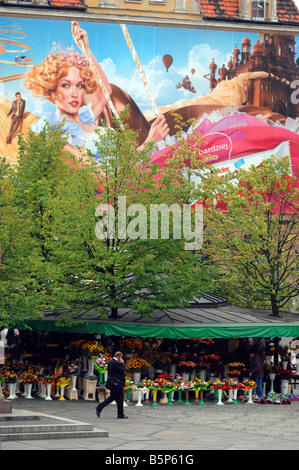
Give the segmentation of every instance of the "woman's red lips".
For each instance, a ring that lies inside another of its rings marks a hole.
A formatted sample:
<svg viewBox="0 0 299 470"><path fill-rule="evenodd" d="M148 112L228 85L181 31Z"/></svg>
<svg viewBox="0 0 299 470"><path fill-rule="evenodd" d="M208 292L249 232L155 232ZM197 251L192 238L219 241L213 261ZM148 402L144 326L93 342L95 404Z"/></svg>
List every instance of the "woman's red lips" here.
<svg viewBox="0 0 299 470"><path fill-rule="evenodd" d="M78 101L73 101L69 103L71 104L70 105L73 107L77 107L78 105Z"/></svg>

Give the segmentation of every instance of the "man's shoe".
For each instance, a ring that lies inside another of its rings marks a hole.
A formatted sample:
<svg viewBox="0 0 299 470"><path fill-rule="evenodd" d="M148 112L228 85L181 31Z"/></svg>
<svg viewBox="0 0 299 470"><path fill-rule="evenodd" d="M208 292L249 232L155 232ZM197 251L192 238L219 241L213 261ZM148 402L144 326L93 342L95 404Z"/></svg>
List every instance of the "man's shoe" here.
<svg viewBox="0 0 299 470"><path fill-rule="evenodd" d="M96 408L96 414L98 418L100 418L100 414L102 410L102 407L98 405Z"/></svg>
<svg viewBox="0 0 299 470"><path fill-rule="evenodd" d="M118 416L118 419L128 419L128 416L122 415L123 416Z"/></svg>

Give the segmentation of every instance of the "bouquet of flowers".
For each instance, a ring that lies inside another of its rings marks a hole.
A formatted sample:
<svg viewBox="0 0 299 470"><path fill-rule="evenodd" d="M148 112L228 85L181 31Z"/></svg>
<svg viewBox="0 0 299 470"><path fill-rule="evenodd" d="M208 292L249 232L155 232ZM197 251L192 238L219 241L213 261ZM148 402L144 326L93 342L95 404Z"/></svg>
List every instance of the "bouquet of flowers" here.
<svg viewBox="0 0 299 470"><path fill-rule="evenodd" d="M82 344L82 353L90 358L99 356L101 353L105 353L106 352L104 347L103 346L98 344L94 341L88 341Z"/></svg>
<svg viewBox="0 0 299 470"><path fill-rule="evenodd" d="M139 382L133 383L133 385L131 389L133 391L141 391L146 392L144 391L148 390L147 384L142 382L143 381Z"/></svg>
<svg viewBox="0 0 299 470"><path fill-rule="evenodd" d="M193 380L189 381L185 380L187 381L184 381L184 385L183 389L186 390L190 390L194 388L195 384L195 382Z"/></svg>
<svg viewBox="0 0 299 470"><path fill-rule="evenodd" d="M19 377L17 373L9 370L3 370L1 373L1 382L11 383L15 383L17 382Z"/></svg>
<svg viewBox="0 0 299 470"><path fill-rule="evenodd" d="M241 376L242 372L242 371L245 367L245 364L244 364L240 362L232 362L234 363L229 363L228 366L229 370L228 371L228 375L233 377L236 376Z"/></svg>
<svg viewBox="0 0 299 470"><path fill-rule="evenodd" d="M141 372L145 367L149 367L150 365L145 359L139 358L131 358L126 365L126 369L132 372Z"/></svg>
<svg viewBox="0 0 299 470"><path fill-rule="evenodd" d="M194 371L195 367L196 367L196 363L195 363L191 361L180 361L179 364L180 370L186 372L190 372Z"/></svg>
<svg viewBox="0 0 299 470"><path fill-rule="evenodd" d="M211 384L210 381L205 381L200 378L195 378L193 382L194 383L193 388L196 391L200 390L204 390L210 387Z"/></svg>
<svg viewBox="0 0 299 470"><path fill-rule="evenodd" d="M170 358L168 354L164 352L153 351L153 352L148 355L148 360L153 366L154 367L158 369L162 368L162 369L168 364L171 362Z"/></svg>
<svg viewBox="0 0 299 470"><path fill-rule="evenodd" d="M54 385L55 383L54 379L54 375L53 375L48 374L43 376L41 382L43 385L47 385L51 384Z"/></svg>
<svg viewBox="0 0 299 470"><path fill-rule="evenodd" d="M185 386L185 382L187 382L178 374L176 374L174 379L173 380L173 384L174 382L177 386L177 389L180 390L184 390Z"/></svg>
<svg viewBox="0 0 299 470"><path fill-rule="evenodd" d="M280 379L285 380L290 380L290 379L293 375L293 374L292 370L288 369L279 369L278 371L278 375Z"/></svg>
<svg viewBox="0 0 299 470"><path fill-rule="evenodd" d="M169 359L170 359L170 363L172 364L176 364L177 365L183 360L183 356L176 354L172 353L174 354L170 354Z"/></svg>
<svg viewBox="0 0 299 470"><path fill-rule="evenodd" d="M227 387L226 382L219 379L215 379L212 383L212 387L215 389L220 389L224 390Z"/></svg>
<svg viewBox="0 0 299 470"><path fill-rule="evenodd" d="M227 390L228 389L235 389L240 388L242 387L242 383L237 380L238 379L230 378L226 378L225 381Z"/></svg>
<svg viewBox="0 0 299 470"><path fill-rule="evenodd" d="M165 379L161 377L158 377L158 378L151 381L150 384L147 384L148 388L152 390L159 390L163 392L166 389L169 382Z"/></svg>
<svg viewBox="0 0 299 470"><path fill-rule="evenodd" d="M20 381L24 382L22 383L32 384L36 382L37 382L38 378L37 375L34 374L30 372L22 372L24 373L20 374Z"/></svg>
<svg viewBox="0 0 299 470"><path fill-rule="evenodd" d="M286 361L290 360L291 355L289 351L288 350L288 346L279 346L277 351L280 356L282 361Z"/></svg>
<svg viewBox="0 0 299 470"><path fill-rule="evenodd" d="M209 368L210 364L206 362L199 362L197 366L197 370L207 370Z"/></svg>
<svg viewBox="0 0 299 470"><path fill-rule="evenodd" d="M120 341L120 349L125 352L136 350L136 349L141 350L142 348L142 342L140 339L130 338L125 338Z"/></svg>
<svg viewBox="0 0 299 470"><path fill-rule="evenodd" d="M124 388L129 389L127 388L131 388L134 384L133 380L132 379L129 374L126 374L125 377L125 384Z"/></svg>
<svg viewBox="0 0 299 470"><path fill-rule="evenodd" d="M257 385L255 381L250 379L246 379L248 380L244 380L244 383L243 381L242 386L243 388L248 390L256 387Z"/></svg>
<svg viewBox="0 0 299 470"><path fill-rule="evenodd" d="M102 373L106 370L108 366L108 362L111 360L111 356L107 354L103 353L102 353L97 356L98 357L93 356L92 359L95 365L95 369Z"/></svg>
<svg viewBox="0 0 299 470"><path fill-rule="evenodd" d="M280 368L278 366L272 365L266 365L266 371L268 374L277 373Z"/></svg>
<svg viewBox="0 0 299 470"><path fill-rule="evenodd" d="M74 375L78 374L78 372L81 362L82 358L81 357L72 361L66 365L67 367L68 372L70 375Z"/></svg>

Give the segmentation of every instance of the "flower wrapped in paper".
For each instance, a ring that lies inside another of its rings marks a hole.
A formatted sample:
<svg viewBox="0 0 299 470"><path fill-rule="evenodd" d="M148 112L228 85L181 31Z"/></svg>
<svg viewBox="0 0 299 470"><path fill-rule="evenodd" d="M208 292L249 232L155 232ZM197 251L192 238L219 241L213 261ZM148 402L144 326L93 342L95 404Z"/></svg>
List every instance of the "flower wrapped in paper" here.
<svg viewBox="0 0 299 470"><path fill-rule="evenodd" d="M95 369L101 373L104 373L108 366L108 362L111 360L111 356L109 354L105 353L101 353L97 356L93 356L92 359L94 363L95 367Z"/></svg>
<svg viewBox="0 0 299 470"><path fill-rule="evenodd" d="M142 382L136 382L136 384L135 382L131 388L132 391L140 391L145 393L148 389L148 387Z"/></svg>
<svg viewBox="0 0 299 470"><path fill-rule="evenodd" d="M227 378L225 379L226 387L229 391L230 390L238 389L242 387L243 386L241 382L240 383L237 379L231 378Z"/></svg>
<svg viewBox="0 0 299 470"><path fill-rule="evenodd" d="M134 384L134 383L130 376L126 372L125 381L125 386L122 388L126 389L130 389Z"/></svg>
<svg viewBox="0 0 299 470"><path fill-rule="evenodd" d="M215 379L212 383L212 387L216 390L220 390L218 389L225 390L223 389L227 388L226 382L219 379Z"/></svg>
<svg viewBox="0 0 299 470"><path fill-rule="evenodd" d="M249 390L255 388L257 385L255 381L253 380L248 379L246 380L242 383L242 387L246 390Z"/></svg>
<svg viewBox="0 0 299 470"><path fill-rule="evenodd" d="M211 387L211 382L209 381L205 381L200 378L195 378L193 382L194 383L193 388L194 392L195 391L205 390Z"/></svg>
<svg viewBox="0 0 299 470"><path fill-rule="evenodd" d="M70 380L70 378L62 377L60 377L57 382L57 384L59 384L62 388L67 386L69 384Z"/></svg>

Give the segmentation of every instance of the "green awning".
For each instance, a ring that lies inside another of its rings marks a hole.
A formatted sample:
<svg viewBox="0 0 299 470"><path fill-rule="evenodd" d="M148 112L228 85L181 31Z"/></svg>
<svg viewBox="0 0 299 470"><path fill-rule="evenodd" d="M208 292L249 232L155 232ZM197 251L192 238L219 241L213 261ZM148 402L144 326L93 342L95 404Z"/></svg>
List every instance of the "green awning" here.
<svg viewBox="0 0 299 470"><path fill-rule="evenodd" d="M27 325L36 330L43 331L96 334L104 334L108 336L114 335L116 336L153 337L179 339L188 338L222 338L245 337L295 337L299 336L299 322L294 322L284 323L280 322L274 323L256 323L228 324L196 325L192 324L176 325L144 325L113 323L104 323L82 322L82 324L71 326L60 326L54 321L46 321L34 320L26 322Z"/></svg>
<svg viewBox="0 0 299 470"><path fill-rule="evenodd" d="M207 292L199 299L194 298L192 302L185 307L173 309L169 308L155 311L152 317L144 317L131 309L119 309L118 317L114 319L107 317L99 317L95 311L87 311L78 309L75 314L76 319L81 322L71 326L59 324L60 314L54 314L50 309L43 312L44 316L43 320L29 320L18 326L19 329L24 329L25 324L31 328L41 331L96 334L104 334L108 336L156 337L177 339L190 338L208 338L261 337L299 337L299 313L284 313L282 317L274 317L271 311L240 307L230 305L225 298Z"/></svg>

